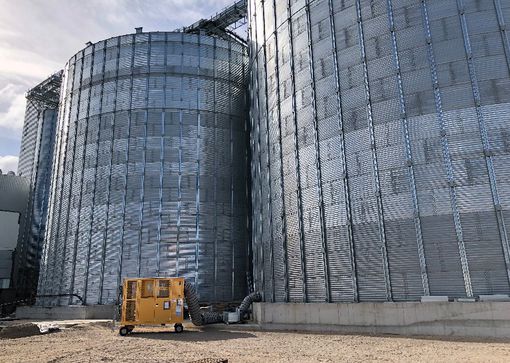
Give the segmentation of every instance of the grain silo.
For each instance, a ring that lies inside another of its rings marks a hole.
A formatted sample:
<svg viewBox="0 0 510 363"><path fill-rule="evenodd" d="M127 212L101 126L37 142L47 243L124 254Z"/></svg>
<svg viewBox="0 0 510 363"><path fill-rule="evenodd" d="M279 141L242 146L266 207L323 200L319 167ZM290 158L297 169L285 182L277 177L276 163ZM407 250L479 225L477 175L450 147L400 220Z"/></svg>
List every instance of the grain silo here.
<svg viewBox="0 0 510 363"><path fill-rule="evenodd" d="M14 267L14 284L16 288L18 298L33 296L37 288L39 262L44 243L45 227L47 215L53 156L53 149L55 141L55 130L57 122L57 114L62 76L62 71L58 71L28 91L26 95L27 102L19 157L18 174L27 179L31 190L26 210L27 215L22 217L27 219L26 228L20 231L16 251L16 259Z"/></svg>
<svg viewBox="0 0 510 363"><path fill-rule="evenodd" d="M77 294L88 304L104 304L115 302L122 277L149 276L183 276L195 283L202 302L237 300L246 294L247 239L246 144L245 87L247 64L247 48L237 40L182 32L144 32L138 27L136 34L123 35L88 45L69 60L64 71L45 248L42 259L38 295ZM40 303L46 305L75 303L77 298L61 296L40 298Z"/></svg>
<svg viewBox="0 0 510 363"><path fill-rule="evenodd" d="M506 1L445 0L413 1L318 0L268 1L250 0L248 4L252 71L251 84L253 243L256 288L264 291L266 302L413 301L425 296L474 297L480 295L509 294L510 263L507 227L510 204L510 135L508 131L510 112L510 44L506 25L510 20L510 3Z"/></svg>

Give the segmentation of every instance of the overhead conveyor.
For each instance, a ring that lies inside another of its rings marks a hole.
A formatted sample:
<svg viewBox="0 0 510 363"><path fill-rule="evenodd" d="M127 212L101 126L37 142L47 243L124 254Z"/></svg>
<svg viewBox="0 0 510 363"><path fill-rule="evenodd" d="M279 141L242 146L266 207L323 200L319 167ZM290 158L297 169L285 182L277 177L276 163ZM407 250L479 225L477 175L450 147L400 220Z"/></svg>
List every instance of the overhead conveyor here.
<svg viewBox="0 0 510 363"><path fill-rule="evenodd" d="M28 101L33 103L40 108L54 108L58 107L60 94L60 89L62 81L63 70L59 70L61 71L56 72L39 84L31 89L27 92L26 97Z"/></svg>
<svg viewBox="0 0 510 363"><path fill-rule="evenodd" d="M215 15L208 19L201 19L189 26L182 28L182 31L186 33L204 33L210 36L217 36L221 38L229 39L234 38L244 43L246 41L233 31L246 24L247 8L246 0L240 0Z"/></svg>

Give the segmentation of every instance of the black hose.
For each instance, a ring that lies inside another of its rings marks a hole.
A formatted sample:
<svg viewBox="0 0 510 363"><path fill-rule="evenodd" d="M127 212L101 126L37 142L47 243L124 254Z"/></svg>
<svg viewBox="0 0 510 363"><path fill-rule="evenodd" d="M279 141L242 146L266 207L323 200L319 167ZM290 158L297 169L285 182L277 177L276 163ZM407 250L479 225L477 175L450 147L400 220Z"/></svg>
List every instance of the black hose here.
<svg viewBox="0 0 510 363"><path fill-rule="evenodd" d="M253 292L244 298L238 309L239 309L239 313L241 317L249 310L250 305L254 302L259 302L262 300L262 296L260 292Z"/></svg>
<svg viewBox="0 0 510 363"><path fill-rule="evenodd" d="M184 287L184 293L188 307L189 314L194 325L199 326L218 323L224 323L223 315L221 313L213 312L202 312L200 308L198 297L194 286L189 281L185 280ZM244 298L238 309L241 317L248 311L253 302L258 302L262 300L262 296L260 292L253 292Z"/></svg>
<svg viewBox="0 0 510 363"><path fill-rule="evenodd" d="M202 315L202 321L203 325L219 323L224 323L223 314L221 313L214 312L210 311L212 312L203 312Z"/></svg>
<svg viewBox="0 0 510 363"><path fill-rule="evenodd" d="M85 305L85 303L83 299L80 295L72 293L73 294L52 294L38 295L34 296L37 298L41 298L58 297L74 297L78 299L81 303L83 305Z"/></svg>
<svg viewBox="0 0 510 363"><path fill-rule="evenodd" d="M194 325L199 326L210 324L219 323L223 323L223 315L219 313L213 312L205 312L203 313L200 309L198 298L196 291L194 287L189 281L185 280L184 287L184 293L188 307L189 314Z"/></svg>

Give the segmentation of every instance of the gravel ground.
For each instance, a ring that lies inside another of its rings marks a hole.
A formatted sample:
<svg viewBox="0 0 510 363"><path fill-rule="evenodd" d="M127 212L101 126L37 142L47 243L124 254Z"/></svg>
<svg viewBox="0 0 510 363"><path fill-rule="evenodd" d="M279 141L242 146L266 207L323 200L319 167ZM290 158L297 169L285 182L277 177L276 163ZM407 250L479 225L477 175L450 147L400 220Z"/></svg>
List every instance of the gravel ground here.
<svg viewBox="0 0 510 363"><path fill-rule="evenodd" d="M427 337L411 338L392 336L372 336L304 333L292 332L272 332L252 330L248 327L234 330L227 326L198 328L186 324L184 333L176 334L169 328L137 328L130 336L121 337L109 327L93 325L79 325L54 333L14 339L0 339L0 362L191 362L205 358L228 359L228 363L237 362L359 362L375 361L396 362L510 362L510 341L457 339L451 338L447 339Z"/></svg>

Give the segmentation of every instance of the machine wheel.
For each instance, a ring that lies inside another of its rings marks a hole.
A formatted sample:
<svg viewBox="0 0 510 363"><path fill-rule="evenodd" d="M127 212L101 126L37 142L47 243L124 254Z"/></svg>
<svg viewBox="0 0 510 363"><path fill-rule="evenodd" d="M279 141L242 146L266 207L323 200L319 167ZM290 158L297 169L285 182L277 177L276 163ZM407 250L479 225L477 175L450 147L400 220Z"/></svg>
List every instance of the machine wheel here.
<svg viewBox="0 0 510 363"><path fill-rule="evenodd" d="M184 329L182 324L175 324L174 327L176 333L180 333L183 332Z"/></svg>
<svg viewBox="0 0 510 363"><path fill-rule="evenodd" d="M122 326L119 330L119 334L122 336L126 336L129 332L129 331L128 327L123 326L123 328Z"/></svg>

